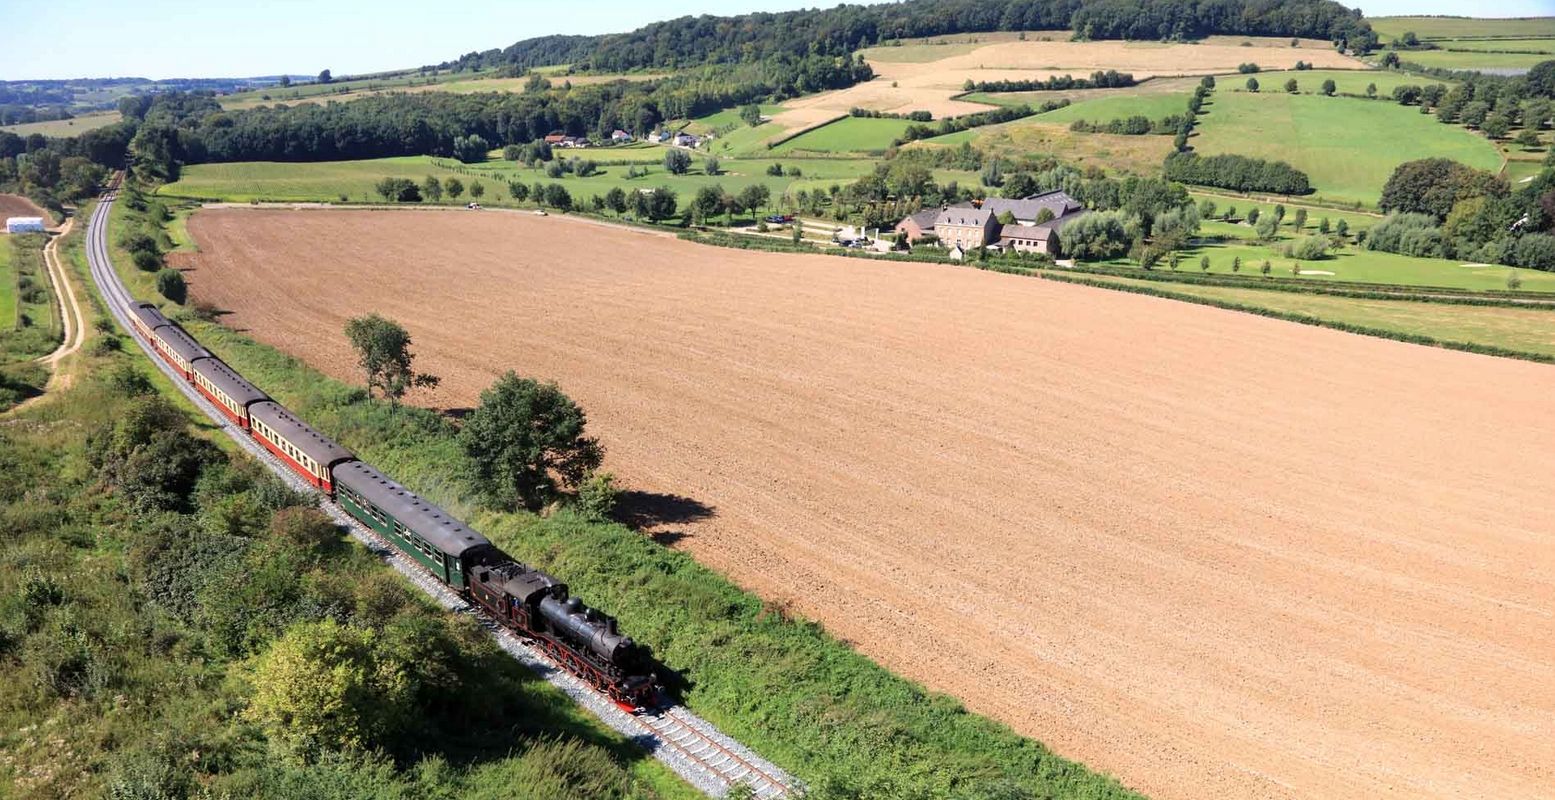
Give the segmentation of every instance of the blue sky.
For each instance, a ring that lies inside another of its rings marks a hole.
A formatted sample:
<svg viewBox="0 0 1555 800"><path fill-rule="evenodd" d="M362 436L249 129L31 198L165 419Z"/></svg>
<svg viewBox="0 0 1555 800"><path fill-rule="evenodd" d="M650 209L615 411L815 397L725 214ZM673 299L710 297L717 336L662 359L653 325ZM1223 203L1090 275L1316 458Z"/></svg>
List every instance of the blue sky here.
<svg viewBox="0 0 1555 800"><path fill-rule="evenodd" d="M0 27L0 79L124 76L166 77L239 77L275 73L313 74L326 67L341 75L440 62L465 52L506 46L524 38L551 33L595 33L623 31L666 17L703 13L729 14L752 10L782 10L834 3L797 0L597 0L566 2L467 0L456 2L266 0L239 4L224 0L138 0L131 4L101 0L23 6L19 0L0 0L5 22ZM1372 0L1361 5L1368 15L1412 13L1519 15L1555 15L1555 0Z"/></svg>

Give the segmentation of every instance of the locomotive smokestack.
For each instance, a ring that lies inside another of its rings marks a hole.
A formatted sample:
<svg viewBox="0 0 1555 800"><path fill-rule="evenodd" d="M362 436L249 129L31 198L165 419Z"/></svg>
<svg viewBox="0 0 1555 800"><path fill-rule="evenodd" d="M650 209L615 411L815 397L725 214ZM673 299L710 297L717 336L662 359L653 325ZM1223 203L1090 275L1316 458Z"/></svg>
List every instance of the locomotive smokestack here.
<svg viewBox="0 0 1555 800"><path fill-rule="evenodd" d="M608 617L606 623L608 633L612 635L616 635L618 631L616 618L612 617Z"/></svg>

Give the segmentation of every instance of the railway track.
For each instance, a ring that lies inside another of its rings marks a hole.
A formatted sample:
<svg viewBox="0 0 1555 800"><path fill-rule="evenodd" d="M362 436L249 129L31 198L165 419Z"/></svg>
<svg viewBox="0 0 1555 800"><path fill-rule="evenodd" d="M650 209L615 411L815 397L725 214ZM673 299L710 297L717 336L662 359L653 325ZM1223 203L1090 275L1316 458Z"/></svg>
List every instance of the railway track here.
<svg viewBox="0 0 1555 800"><path fill-rule="evenodd" d="M354 538L447 610L475 616L507 653L558 688L613 729L626 736L709 796L722 797L733 787L745 784L762 800L786 797L802 787L793 777L678 704L641 714L626 713L602 694L560 667L509 629L496 623L413 563L392 546L328 501L318 505ZM117 182L101 199L88 222L87 251L91 276L116 321L184 395L229 437L293 488L323 500L323 495L230 421L153 351L151 345L130 322L128 310L136 302L112 267L107 246L107 220L116 195Z"/></svg>

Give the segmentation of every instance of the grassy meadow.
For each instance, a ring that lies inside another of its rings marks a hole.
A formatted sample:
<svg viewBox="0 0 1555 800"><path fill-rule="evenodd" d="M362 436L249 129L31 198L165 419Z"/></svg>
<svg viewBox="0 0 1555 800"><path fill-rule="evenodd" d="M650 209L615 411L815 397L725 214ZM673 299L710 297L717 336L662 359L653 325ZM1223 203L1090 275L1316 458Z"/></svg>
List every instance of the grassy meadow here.
<svg viewBox="0 0 1555 800"><path fill-rule="evenodd" d="M1068 106L1034 116L1033 121L1068 124L1078 120L1094 123L1101 123L1137 115L1142 115L1154 121L1174 114L1186 114L1190 92L1183 93L1151 94L1130 93L1102 96L1075 102Z"/></svg>
<svg viewBox="0 0 1555 800"><path fill-rule="evenodd" d="M0 130L25 137L36 133L49 137L68 137L77 136L85 132L117 123L122 118L117 111L78 115L73 119L28 123L6 126L0 126Z"/></svg>
<svg viewBox="0 0 1555 800"><path fill-rule="evenodd" d="M774 155L783 155L807 152L824 153L869 153L886 150L912 123L903 119L847 117L809 130L771 149Z"/></svg>
<svg viewBox="0 0 1555 800"><path fill-rule="evenodd" d="M1451 50L1418 50L1399 53L1401 60L1430 68L1466 71L1492 71L1500 73L1512 73L1526 70L1541 62L1551 60L1552 56L1548 54L1514 53L1503 53Z"/></svg>
<svg viewBox="0 0 1555 800"><path fill-rule="evenodd" d="M1493 144L1481 136L1457 126L1439 124L1435 118L1391 102L1290 94L1268 81L1260 93L1247 92L1228 78L1206 106L1191 144L1202 154L1232 153L1290 163L1310 176L1317 199L1374 206L1389 175L1400 162L1429 157L1446 157L1492 172L1499 170L1503 161Z"/></svg>
<svg viewBox="0 0 1555 800"><path fill-rule="evenodd" d="M1548 38L1555 37L1555 16L1524 18L1476 18L1441 16L1437 17L1408 16L1391 16L1387 17L1368 17L1373 27L1385 41L1396 38L1407 32L1414 32L1420 39L1489 38L1505 38L1510 39L1532 37Z"/></svg>
<svg viewBox="0 0 1555 800"><path fill-rule="evenodd" d="M1432 43L1445 50L1460 51L1517 52L1555 54L1555 35L1549 38L1498 39L1450 39L1434 40Z"/></svg>
<svg viewBox="0 0 1555 800"><path fill-rule="evenodd" d="M1187 300L1239 306L1243 309L1303 316L1332 325L1359 327L1403 336L1422 337L1472 346L1498 348L1543 357L1555 357L1555 310L1471 306L1401 300L1376 300L1268 290L1250 286L1246 288L1167 283L1110 276L1085 275L1085 280Z"/></svg>
<svg viewBox="0 0 1555 800"><path fill-rule="evenodd" d="M1391 70L1281 70L1264 72L1253 75L1232 75L1217 77L1219 89L1235 91L1244 88L1246 79L1250 77L1258 79L1262 92L1284 92L1284 84L1291 79L1298 80L1298 92L1302 94L1320 94L1324 80L1334 80L1337 94L1365 96L1367 87L1374 84L1377 88L1377 97L1388 98L1396 86L1436 83L1455 85L1452 81L1431 79Z"/></svg>

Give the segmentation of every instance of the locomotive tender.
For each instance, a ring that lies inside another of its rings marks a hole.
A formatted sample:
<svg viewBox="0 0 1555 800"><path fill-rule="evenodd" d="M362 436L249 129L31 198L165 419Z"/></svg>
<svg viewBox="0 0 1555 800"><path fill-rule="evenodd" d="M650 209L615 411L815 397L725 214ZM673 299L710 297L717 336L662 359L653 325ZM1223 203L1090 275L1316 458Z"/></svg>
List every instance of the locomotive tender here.
<svg viewBox="0 0 1555 800"><path fill-rule="evenodd" d="M538 644L554 662L590 683L626 710L637 711L656 705L660 690L646 649L618 631L616 621L570 595L567 585L544 573L513 560L476 531L356 457L351 451L316 431L220 360L150 303L141 302L130 307L134 327L152 343L154 351L243 430L352 516L391 544L415 564L513 630Z"/></svg>

